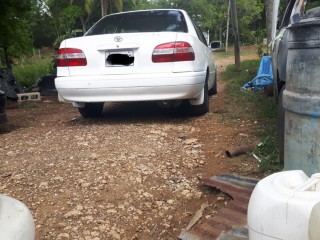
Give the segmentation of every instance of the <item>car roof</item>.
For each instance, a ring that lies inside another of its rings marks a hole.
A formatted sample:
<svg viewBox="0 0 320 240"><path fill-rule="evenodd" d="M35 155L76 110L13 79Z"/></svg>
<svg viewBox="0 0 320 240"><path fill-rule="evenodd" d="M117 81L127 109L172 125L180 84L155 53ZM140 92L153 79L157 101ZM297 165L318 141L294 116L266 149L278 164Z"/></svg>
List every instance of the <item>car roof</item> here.
<svg viewBox="0 0 320 240"><path fill-rule="evenodd" d="M186 13L186 11L182 9L148 9L144 10L141 10L127 11L115 13L109 14L105 16L104 17L108 16L121 14L128 13L143 12L161 11L178 11Z"/></svg>

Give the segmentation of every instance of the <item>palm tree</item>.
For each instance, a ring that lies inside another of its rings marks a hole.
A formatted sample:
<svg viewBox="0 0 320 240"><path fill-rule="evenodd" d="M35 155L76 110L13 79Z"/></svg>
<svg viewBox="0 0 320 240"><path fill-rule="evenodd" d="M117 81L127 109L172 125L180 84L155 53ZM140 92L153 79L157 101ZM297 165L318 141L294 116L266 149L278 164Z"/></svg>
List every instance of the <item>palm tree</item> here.
<svg viewBox="0 0 320 240"><path fill-rule="evenodd" d="M108 14L107 13L108 0L101 0L101 7L102 17ZM123 5L122 0L113 0L115 4L117 11L121 12L123 8Z"/></svg>
<svg viewBox="0 0 320 240"><path fill-rule="evenodd" d="M83 33L86 32L87 28L87 25L94 8L96 3L96 0L85 0L84 3L84 9L86 14L82 16L80 16L80 19L82 26ZM71 6L74 2L74 0L70 0L70 4Z"/></svg>

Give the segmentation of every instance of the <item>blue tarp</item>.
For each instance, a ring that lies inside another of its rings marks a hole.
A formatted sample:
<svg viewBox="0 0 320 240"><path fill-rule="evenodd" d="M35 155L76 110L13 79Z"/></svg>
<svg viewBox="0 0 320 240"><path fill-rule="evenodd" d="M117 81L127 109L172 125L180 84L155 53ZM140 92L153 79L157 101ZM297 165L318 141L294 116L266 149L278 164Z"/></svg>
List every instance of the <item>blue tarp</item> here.
<svg viewBox="0 0 320 240"><path fill-rule="evenodd" d="M244 89L261 90L265 88L265 86L274 84L273 83L273 78L272 65L271 56L264 56L261 60L260 65L257 76L252 80L244 85L243 88Z"/></svg>

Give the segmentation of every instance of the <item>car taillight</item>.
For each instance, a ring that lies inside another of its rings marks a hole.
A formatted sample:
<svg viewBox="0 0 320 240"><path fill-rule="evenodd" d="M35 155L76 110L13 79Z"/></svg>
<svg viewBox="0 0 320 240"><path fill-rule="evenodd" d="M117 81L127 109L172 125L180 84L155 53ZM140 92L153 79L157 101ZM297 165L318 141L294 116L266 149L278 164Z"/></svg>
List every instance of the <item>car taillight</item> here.
<svg viewBox="0 0 320 240"><path fill-rule="evenodd" d="M185 42L170 42L172 43L167 43L159 45L153 50L152 57L152 61L155 63L168 62L189 61L193 61L195 60L195 56L194 51L192 47L189 43Z"/></svg>
<svg viewBox="0 0 320 240"><path fill-rule="evenodd" d="M87 64L86 56L85 55L83 51L79 49L69 48L60 48L58 52L57 61L57 66L60 67L82 66L86 66Z"/></svg>

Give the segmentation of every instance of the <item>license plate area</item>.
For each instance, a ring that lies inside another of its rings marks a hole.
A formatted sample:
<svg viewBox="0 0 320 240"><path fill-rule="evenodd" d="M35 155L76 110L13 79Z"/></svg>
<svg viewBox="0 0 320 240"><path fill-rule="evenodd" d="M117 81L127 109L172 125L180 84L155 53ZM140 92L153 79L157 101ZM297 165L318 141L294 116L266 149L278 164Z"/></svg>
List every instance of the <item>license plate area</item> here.
<svg viewBox="0 0 320 240"><path fill-rule="evenodd" d="M127 50L125 51L113 51L107 52L106 51L105 62L106 67L114 67L133 66L134 64L134 52L131 50Z"/></svg>

